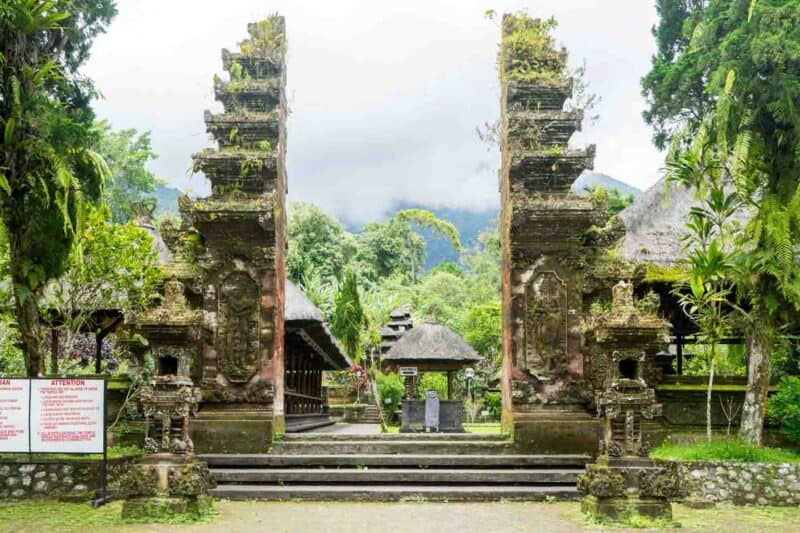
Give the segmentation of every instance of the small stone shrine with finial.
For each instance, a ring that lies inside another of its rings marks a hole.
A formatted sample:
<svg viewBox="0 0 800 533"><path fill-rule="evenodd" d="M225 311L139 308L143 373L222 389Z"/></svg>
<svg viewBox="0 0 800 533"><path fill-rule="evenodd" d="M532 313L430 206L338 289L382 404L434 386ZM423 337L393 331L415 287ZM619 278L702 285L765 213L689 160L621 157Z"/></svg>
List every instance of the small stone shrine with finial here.
<svg viewBox="0 0 800 533"><path fill-rule="evenodd" d="M149 340L146 347L134 341L135 335L131 337L129 345L143 367L146 350L153 358L153 375L145 379L138 392L138 402L146 420L145 455L120 481L121 491L127 499L123 507L123 516L136 518L151 514L154 508L167 513L200 512L211 503L205 493L213 484L207 465L194 455L194 445L189 432L189 418L196 413L201 390L195 387L190 372L193 355L200 343L203 333L201 312L191 309L185 296L184 283L172 278L165 281L163 298L160 305L128 319L132 331Z"/></svg>
<svg viewBox="0 0 800 533"><path fill-rule="evenodd" d="M644 435L642 424L660 415L661 406L657 403L651 381L660 372L655 362L656 354L669 342L667 324L657 315L658 299L648 295L639 300L635 300L632 283L621 281L612 288L612 304L610 312L594 311L587 333L587 340L593 348L590 378L593 382L597 413L603 420L603 436L600 441L597 463L587 465L587 471L579 478L578 489L586 494L582 503L583 511L587 514L621 518L635 514L671 519L671 506L668 499L676 489L676 482L665 469L655 466L648 458L650 446Z"/></svg>

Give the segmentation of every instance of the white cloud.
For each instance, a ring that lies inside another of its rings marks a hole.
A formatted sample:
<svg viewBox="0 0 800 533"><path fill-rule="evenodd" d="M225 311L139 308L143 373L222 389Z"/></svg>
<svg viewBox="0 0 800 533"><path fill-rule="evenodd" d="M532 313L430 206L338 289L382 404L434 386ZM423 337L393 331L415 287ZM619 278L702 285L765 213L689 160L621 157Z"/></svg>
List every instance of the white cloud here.
<svg viewBox="0 0 800 533"><path fill-rule="evenodd" d="M573 66L586 61L592 90L602 96L599 122L575 138L576 144L597 143L596 169L643 188L656 181L663 158L650 144L651 132L641 119L640 77L647 72L654 45L649 29L657 20L650 2L639 0L581 0L497 1L493 5L473 0L380 2L365 0L274 1L119 0L119 14L106 35L98 38L86 71L106 98L97 104L98 116L109 119L116 128L130 127L152 131L154 149L161 157L151 165L156 174L178 187L202 194L209 192L203 176L187 176L191 154L211 144L202 121L203 109L220 110L213 98L211 76L221 72L220 48L233 48L246 34L246 24L276 10L286 15L289 41L288 88L292 113L289 122L288 159L290 199L312 201L345 218L357 222L376 217L396 200L479 208L498 204L497 177L486 166L497 166L497 155L488 153L475 134L475 127L499 115L499 92L495 62L499 29L482 16L489 6L500 12L526 7L533 16L556 16L560 23L557 35L570 52Z"/></svg>

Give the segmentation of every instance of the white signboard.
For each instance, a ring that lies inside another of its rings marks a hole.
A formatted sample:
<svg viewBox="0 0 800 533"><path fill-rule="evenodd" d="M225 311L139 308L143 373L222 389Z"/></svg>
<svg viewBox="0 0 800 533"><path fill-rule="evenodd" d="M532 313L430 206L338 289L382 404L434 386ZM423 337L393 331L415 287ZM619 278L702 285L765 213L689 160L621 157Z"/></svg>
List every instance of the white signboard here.
<svg viewBox="0 0 800 533"><path fill-rule="evenodd" d="M27 453L29 449L28 417L29 397L29 379L18 379L0 378L0 453Z"/></svg>
<svg viewBox="0 0 800 533"><path fill-rule="evenodd" d="M402 376L406 376L410 377L417 376L418 374L418 368L416 367L400 367L399 370L399 374Z"/></svg>
<svg viewBox="0 0 800 533"><path fill-rule="evenodd" d="M31 409L30 413L31 441L31 453L104 453L104 384L103 380L74 378L76 379L31 379Z"/></svg>

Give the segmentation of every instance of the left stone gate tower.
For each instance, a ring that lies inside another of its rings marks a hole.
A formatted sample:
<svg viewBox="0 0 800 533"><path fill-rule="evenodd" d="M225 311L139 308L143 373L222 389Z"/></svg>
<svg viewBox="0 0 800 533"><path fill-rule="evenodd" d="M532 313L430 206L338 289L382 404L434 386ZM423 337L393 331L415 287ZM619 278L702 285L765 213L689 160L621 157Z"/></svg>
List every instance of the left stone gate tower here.
<svg viewBox="0 0 800 533"><path fill-rule="evenodd" d="M215 97L225 108L221 114L204 113L207 129L219 145L194 155L193 170L202 172L211 183L211 197L191 201L184 197L180 204L183 221L188 221L195 236L195 285L189 288L202 312L205 331L193 374L203 394L199 416L192 421L192 433L199 450L217 452L265 452L272 435L283 430L284 295L286 230L285 215L286 175L285 19L276 15L248 26L249 38L240 43L238 52L222 51L223 66L229 79L214 78Z"/></svg>

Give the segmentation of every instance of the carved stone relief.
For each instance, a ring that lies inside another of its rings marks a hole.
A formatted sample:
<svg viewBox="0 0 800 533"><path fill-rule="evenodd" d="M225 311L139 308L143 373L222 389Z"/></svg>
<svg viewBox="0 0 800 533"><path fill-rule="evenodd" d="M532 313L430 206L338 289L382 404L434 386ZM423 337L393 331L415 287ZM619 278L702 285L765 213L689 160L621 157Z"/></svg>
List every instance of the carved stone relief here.
<svg viewBox="0 0 800 533"><path fill-rule="evenodd" d="M526 286L525 297L525 365L530 372L541 379L552 375L557 372L567 353L567 316L566 283L553 271L540 271L533 276Z"/></svg>
<svg viewBox="0 0 800 533"><path fill-rule="evenodd" d="M259 326L259 288L255 281L245 272L237 271L226 277L220 285L219 292L218 335L218 359L219 369L230 382L239 383L247 382L258 370L260 357Z"/></svg>

